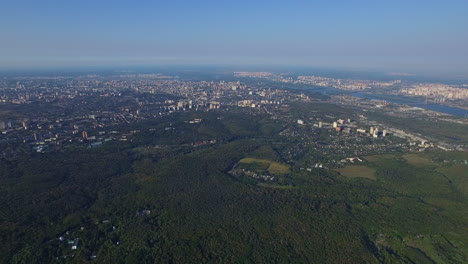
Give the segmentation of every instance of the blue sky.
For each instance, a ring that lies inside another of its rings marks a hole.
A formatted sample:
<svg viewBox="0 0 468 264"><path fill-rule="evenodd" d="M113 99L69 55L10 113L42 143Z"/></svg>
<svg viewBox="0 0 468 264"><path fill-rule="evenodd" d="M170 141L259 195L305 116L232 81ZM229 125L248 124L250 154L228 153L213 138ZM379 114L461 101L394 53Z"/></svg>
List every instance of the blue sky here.
<svg viewBox="0 0 468 264"><path fill-rule="evenodd" d="M247 1L243 0L231 1L183 1L179 0L161 1L131 1L121 0L107 1L71 0L51 1L0 0L0 67L6 68L23 67L91 65L207 64L249 64L300 65L364 69L415 71L438 71L468 73L468 0L425 1L414 0L308 1Z"/></svg>

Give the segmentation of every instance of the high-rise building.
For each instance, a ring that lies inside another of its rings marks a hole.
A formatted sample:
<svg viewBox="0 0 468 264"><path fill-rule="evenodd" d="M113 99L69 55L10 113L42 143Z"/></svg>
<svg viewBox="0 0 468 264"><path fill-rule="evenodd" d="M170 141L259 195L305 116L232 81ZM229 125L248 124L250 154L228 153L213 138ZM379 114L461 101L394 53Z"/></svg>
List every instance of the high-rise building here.
<svg viewBox="0 0 468 264"><path fill-rule="evenodd" d="M373 137L376 138L379 136L379 129L377 128L375 128L373 132Z"/></svg>
<svg viewBox="0 0 468 264"><path fill-rule="evenodd" d="M209 105L209 109L220 109L220 103L215 101L211 101Z"/></svg>
<svg viewBox="0 0 468 264"><path fill-rule="evenodd" d="M28 121L26 120L25 119L22 123L23 128L26 130L28 129Z"/></svg>
<svg viewBox="0 0 468 264"><path fill-rule="evenodd" d="M0 129L5 129L6 127L6 125L4 121L0 121Z"/></svg>
<svg viewBox="0 0 468 264"><path fill-rule="evenodd" d="M318 125L319 128L322 128L323 127L323 123L321 120Z"/></svg>
<svg viewBox="0 0 468 264"><path fill-rule="evenodd" d="M82 134L83 139L87 139L88 138L88 134L87 131L83 131Z"/></svg>
<svg viewBox="0 0 468 264"><path fill-rule="evenodd" d="M337 128L337 124L338 126L337 122L333 122L333 128Z"/></svg>

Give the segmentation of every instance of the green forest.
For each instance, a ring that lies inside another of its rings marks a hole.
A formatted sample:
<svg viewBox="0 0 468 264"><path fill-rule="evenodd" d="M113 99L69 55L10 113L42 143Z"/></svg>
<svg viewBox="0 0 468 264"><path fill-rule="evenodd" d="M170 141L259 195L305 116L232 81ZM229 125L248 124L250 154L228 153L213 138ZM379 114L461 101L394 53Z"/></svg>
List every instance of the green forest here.
<svg viewBox="0 0 468 264"><path fill-rule="evenodd" d="M416 154L392 153L366 156L363 164L372 175L365 177L350 177L339 170L314 168L308 171L299 168L307 161L308 155L300 156L297 163L289 163L283 158L284 146L290 144L288 138L278 135L287 125L263 114L251 115L234 112L209 112L205 113L181 113L170 117L138 123L124 129L142 131L131 141L113 141L96 148L70 146L59 151L42 153L26 153L13 159L1 158L0 163L0 225L0 263L287 263L468 263L468 153L431 151ZM236 168L275 176L272 180L257 179L241 174L233 175L232 170ZM199 125L186 123L195 118L204 119ZM204 140L211 143L193 145Z"/></svg>

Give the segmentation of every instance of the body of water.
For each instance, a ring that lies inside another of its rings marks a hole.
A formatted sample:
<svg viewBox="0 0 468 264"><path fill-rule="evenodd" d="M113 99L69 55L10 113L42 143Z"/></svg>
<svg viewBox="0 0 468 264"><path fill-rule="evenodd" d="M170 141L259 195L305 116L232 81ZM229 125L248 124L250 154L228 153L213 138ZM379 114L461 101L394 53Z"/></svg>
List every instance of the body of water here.
<svg viewBox="0 0 468 264"><path fill-rule="evenodd" d="M415 98L403 96L393 96L373 94L358 92L348 93L354 96L366 99L372 99L383 100L388 102L406 105L414 107L417 107L429 110L448 114L461 117L468 117L468 110L466 110L461 108L453 107L441 104L427 103L419 98Z"/></svg>
<svg viewBox="0 0 468 264"><path fill-rule="evenodd" d="M315 92L319 92L328 95L336 95L345 94L354 96L365 99L371 99L387 101L388 102L406 105L414 107L417 107L429 110L449 114L455 116L468 118L468 110L463 109L440 104L428 103L424 102L424 100L417 98L404 96L379 94L374 94L359 92L351 92L334 88L320 87L313 87L307 88L303 88L304 89Z"/></svg>

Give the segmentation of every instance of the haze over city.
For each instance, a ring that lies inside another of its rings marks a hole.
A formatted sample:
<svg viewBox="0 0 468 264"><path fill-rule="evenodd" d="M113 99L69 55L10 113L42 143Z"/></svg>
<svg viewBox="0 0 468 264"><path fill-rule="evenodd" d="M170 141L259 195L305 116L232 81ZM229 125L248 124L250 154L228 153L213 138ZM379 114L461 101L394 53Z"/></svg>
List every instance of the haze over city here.
<svg viewBox="0 0 468 264"><path fill-rule="evenodd" d="M47 0L43 1L5 1L0 10L0 29L2 36L0 47L0 69L89 66L143 66L175 64L282 65L288 65L367 70L398 71L466 76L468 72L468 30L467 1L369 1L230 1L60 1Z"/></svg>
<svg viewBox="0 0 468 264"><path fill-rule="evenodd" d="M3 0L0 12L0 264L85 263L318 263L322 264L391 263L468 264L468 1L400 0L267 1L105 0Z"/></svg>

